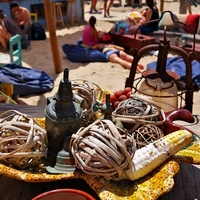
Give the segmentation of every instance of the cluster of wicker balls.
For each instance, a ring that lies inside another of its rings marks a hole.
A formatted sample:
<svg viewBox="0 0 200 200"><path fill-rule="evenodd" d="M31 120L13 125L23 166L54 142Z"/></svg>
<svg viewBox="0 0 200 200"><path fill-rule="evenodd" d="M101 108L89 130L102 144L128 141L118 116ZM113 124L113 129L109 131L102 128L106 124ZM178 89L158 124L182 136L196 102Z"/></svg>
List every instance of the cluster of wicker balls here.
<svg viewBox="0 0 200 200"><path fill-rule="evenodd" d="M164 136L164 134L160 128L160 127L165 121L165 115L162 109L154 102L150 99L141 95L137 94L133 93L130 98L121 102L120 103L117 108L113 111L112 115L118 120L123 123L124 126L134 138L136 142L136 145L137 149L138 149Z"/></svg>

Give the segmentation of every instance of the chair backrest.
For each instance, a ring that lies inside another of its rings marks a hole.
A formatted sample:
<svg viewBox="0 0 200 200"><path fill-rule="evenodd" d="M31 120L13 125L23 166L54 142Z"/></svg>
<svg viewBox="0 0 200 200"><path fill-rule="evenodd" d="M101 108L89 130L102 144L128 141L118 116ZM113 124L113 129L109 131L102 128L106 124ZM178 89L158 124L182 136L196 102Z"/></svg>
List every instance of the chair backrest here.
<svg viewBox="0 0 200 200"><path fill-rule="evenodd" d="M38 22L38 14L36 13L30 13L31 18L34 18L34 22Z"/></svg>
<svg viewBox="0 0 200 200"><path fill-rule="evenodd" d="M20 65L22 64L22 52L21 43L21 39L20 35L17 34L17 35L12 36L9 41L9 49L10 59L10 63L14 63Z"/></svg>
<svg viewBox="0 0 200 200"><path fill-rule="evenodd" d="M96 200L92 196L85 192L80 190L74 189L55 189L57 190L53 190L46 192L45 192L33 198L32 200Z"/></svg>

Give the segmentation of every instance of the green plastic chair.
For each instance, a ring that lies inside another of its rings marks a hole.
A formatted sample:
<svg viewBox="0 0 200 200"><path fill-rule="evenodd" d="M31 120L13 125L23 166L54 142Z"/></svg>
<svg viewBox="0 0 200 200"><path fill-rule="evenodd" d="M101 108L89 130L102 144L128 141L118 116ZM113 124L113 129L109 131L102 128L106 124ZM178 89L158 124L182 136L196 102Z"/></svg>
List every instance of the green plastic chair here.
<svg viewBox="0 0 200 200"><path fill-rule="evenodd" d="M9 45L10 62L10 63L14 63L20 65L22 64L22 52L21 41L21 37L17 34L10 38Z"/></svg>
<svg viewBox="0 0 200 200"><path fill-rule="evenodd" d="M21 37L17 34L10 38L9 43L8 41L9 50L8 54L0 54L0 66L4 66L4 65L12 63L20 65L22 64L22 50L21 41Z"/></svg>

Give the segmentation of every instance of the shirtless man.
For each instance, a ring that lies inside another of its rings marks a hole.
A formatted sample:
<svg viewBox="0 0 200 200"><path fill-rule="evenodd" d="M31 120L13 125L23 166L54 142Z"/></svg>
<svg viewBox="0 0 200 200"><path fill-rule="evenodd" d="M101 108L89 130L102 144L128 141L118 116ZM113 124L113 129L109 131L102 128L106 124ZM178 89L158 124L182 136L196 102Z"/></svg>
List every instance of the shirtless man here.
<svg viewBox="0 0 200 200"><path fill-rule="evenodd" d="M19 4L15 2L14 2L10 4L10 7L11 15L14 21L15 21L23 30L26 24L31 24L31 18L30 13L27 8L26 8L19 6Z"/></svg>

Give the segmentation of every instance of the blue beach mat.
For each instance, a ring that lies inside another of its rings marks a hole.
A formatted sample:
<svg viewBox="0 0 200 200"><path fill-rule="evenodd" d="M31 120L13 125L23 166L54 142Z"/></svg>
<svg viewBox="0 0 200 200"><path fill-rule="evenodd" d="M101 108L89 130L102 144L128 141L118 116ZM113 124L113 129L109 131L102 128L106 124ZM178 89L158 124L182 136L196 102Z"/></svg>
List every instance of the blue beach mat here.
<svg viewBox="0 0 200 200"><path fill-rule="evenodd" d="M89 62L107 62L107 60L105 56L101 51L92 49L93 48L87 48L81 45L69 44L64 44L62 47L63 51L66 55L68 60L70 60L72 62L78 62L82 63Z"/></svg>

